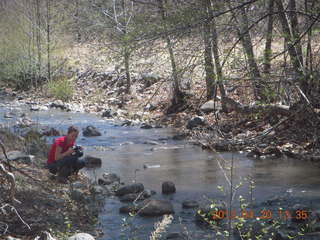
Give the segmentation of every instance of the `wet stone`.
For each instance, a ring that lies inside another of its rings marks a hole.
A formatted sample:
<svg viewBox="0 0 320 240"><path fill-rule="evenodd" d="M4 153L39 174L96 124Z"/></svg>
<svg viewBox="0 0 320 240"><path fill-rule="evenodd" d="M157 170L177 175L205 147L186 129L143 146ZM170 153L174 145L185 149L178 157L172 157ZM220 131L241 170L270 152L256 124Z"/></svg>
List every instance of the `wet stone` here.
<svg viewBox="0 0 320 240"><path fill-rule="evenodd" d="M197 201L191 200L187 200L182 203L183 208L194 208L199 207L199 205Z"/></svg>

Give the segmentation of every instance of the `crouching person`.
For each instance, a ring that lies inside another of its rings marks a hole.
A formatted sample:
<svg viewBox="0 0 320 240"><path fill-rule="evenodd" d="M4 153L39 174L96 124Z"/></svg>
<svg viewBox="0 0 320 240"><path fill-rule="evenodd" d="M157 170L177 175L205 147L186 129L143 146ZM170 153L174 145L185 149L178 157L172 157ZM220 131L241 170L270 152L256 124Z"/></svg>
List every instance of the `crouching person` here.
<svg viewBox="0 0 320 240"><path fill-rule="evenodd" d="M47 166L49 170L52 174L57 174L59 182L66 183L69 176L74 173L78 173L79 170L85 166L84 160L79 159L83 154L81 147L75 145L75 141L79 133L79 129L74 126L70 126L68 129L67 135L55 139L51 147L48 155Z"/></svg>

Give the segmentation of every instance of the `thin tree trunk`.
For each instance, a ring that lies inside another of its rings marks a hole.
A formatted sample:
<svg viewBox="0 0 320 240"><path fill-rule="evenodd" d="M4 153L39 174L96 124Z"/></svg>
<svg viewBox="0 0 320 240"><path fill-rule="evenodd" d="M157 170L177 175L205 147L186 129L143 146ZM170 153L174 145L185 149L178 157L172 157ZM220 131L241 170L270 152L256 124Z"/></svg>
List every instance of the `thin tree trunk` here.
<svg viewBox="0 0 320 240"><path fill-rule="evenodd" d="M215 78L213 62L212 53L212 47L210 39L211 32L210 29L209 18L210 0L202 0L203 8L205 12L206 20L204 21L203 28L204 51L205 72L206 76L206 84L207 96L207 100L209 100L213 98L215 94Z"/></svg>
<svg viewBox="0 0 320 240"><path fill-rule="evenodd" d="M211 2L211 0L206 0L210 2L209 15L212 20L211 23L211 27L212 45L212 49L214 57L214 61L217 78L217 80L219 87L220 93L222 97L222 98L226 96L226 94L224 86L222 82L223 78L222 68L221 66L218 48L218 38L216 22L214 17L213 16L213 12Z"/></svg>
<svg viewBox="0 0 320 240"><path fill-rule="evenodd" d="M294 43L295 42L291 34L290 27L286 16L284 11L284 7L282 1L283 0L275 0L278 7L279 14L279 18L281 23L285 42L286 42L288 48L288 52L290 56L291 63L295 72L296 72L298 79L301 79L300 83L301 89L305 94L308 89L308 85L304 78L302 77L304 76L303 69L303 62L301 62L295 46Z"/></svg>
<svg viewBox="0 0 320 240"><path fill-rule="evenodd" d="M266 89L266 85L264 84L257 64L255 58L252 41L249 30L248 25L248 19L246 11L244 7L243 6L240 10L240 21L239 26L240 28L238 32L239 38L241 38L241 40L245 53L247 57L250 70L250 74L254 80L253 79L254 87L253 85L254 91L255 99L264 101L268 100L265 89Z"/></svg>
<svg viewBox="0 0 320 240"><path fill-rule="evenodd" d="M290 22L291 25L292 39L294 42L298 40L299 38L299 27L298 29L299 24L296 11L296 1L294 0L289 0L288 9L289 9L288 18ZM300 62L303 63L303 58L301 45L300 41L295 44L295 47L296 51Z"/></svg>
<svg viewBox="0 0 320 240"><path fill-rule="evenodd" d="M51 42L50 35L50 1L52 0L46 0L47 8L47 81L50 81L51 79L51 70L50 53L50 46Z"/></svg>
<svg viewBox="0 0 320 240"><path fill-rule="evenodd" d="M182 92L180 91L180 87L177 70L175 59L174 55L173 48L170 38L167 32L166 19L166 15L164 7L163 0L158 0L159 8L160 13L163 21L164 27L165 28L164 31L166 32L166 36L167 48L169 52L172 70L173 84L173 95L172 104L173 106L176 105L180 104L181 100Z"/></svg>
<svg viewBox="0 0 320 240"><path fill-rule="evenodd" d="M273 14L274 4L274 0L269 0L268 9L268 13L270 14L268 18L268 23L267 27L266 40L264 55L264 67L263 72L266 74L270 74L271 64L272 47L271 47L273 36L273 21L274 19Z"/></svg>
<svg viewBox="0 0 320 240"><path fill-rule="evenodd" d="M38 75L36 80L35 78L35 88L39 87L38 86L38 81L41 77L42 62L41 45L41 31L40 33L41 23L40 6L40 0L36 0L36 39L37 45L38 63Z"/></svg>
<svg viewBox="0 0 320 240"><path fill-rule="evenodd" d="M130 54L129 50L127 46L125 46L124 52L124 56L125 68L127 84L126 85L126 93L128 94L130 93L131 85L130 67L129 60L130 62Z"/></svg>

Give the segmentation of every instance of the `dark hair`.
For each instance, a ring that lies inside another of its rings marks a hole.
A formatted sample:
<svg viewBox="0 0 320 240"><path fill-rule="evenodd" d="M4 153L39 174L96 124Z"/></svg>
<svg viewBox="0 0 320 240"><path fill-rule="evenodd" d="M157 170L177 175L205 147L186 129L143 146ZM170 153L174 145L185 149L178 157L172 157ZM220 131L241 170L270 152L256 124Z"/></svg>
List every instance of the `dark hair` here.
<svg viewBox="0 0 320 240"><path fill-rule="evenodd" d="M75 125L74 127L73 125L69 127L68 130L68 134L74 132L79 132L79 130Z"/></svg>

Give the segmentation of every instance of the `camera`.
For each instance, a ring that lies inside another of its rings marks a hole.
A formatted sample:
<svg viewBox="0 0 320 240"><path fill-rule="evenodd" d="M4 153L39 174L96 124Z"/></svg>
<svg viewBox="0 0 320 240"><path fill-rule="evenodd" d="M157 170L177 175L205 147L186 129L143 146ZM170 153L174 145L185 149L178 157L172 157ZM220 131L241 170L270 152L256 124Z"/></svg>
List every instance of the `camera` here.
<svg viewBox="0 0 320 240"><path fill-rule="evenodd" d="M82 147L78 145L75 145L72 147L74 151L73 155L79 158L83 156L83 154Z"/></svg>

